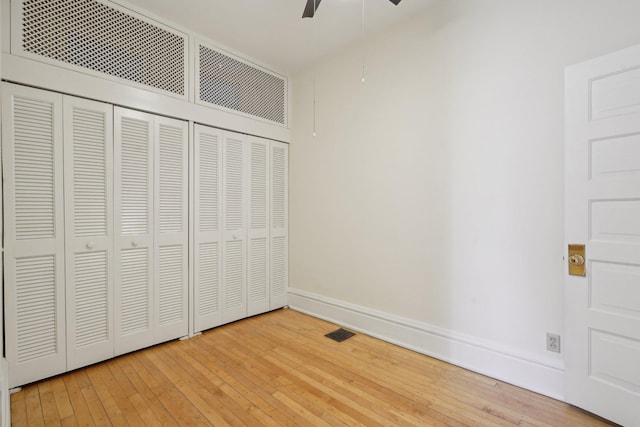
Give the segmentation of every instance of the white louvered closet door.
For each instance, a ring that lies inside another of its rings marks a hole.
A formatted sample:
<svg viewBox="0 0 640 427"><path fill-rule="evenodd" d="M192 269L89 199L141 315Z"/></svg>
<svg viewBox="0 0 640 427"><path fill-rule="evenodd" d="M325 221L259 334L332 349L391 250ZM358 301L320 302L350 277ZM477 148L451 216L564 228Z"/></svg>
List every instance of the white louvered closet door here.
<svg viewBox="0 0 640 427"><path fill-rule="evenodd" d="M237 320L247 316L246 292L246 243L247 239L246 218L246 136L228 132L223 132L223 222L224 226L223 237L223 269L222 296L223 322L225 323Z"/></svg>
<svg viewBox="0 0 640 427"><path fill-rule="evenodd" d="M14 387L66 371L64 263L64 223L62 117L62 95L9 84L3 84L2 136L5 200L4 210L5 228L5 308L6 354L9 365L9 387Z"/></svg>
<svg viewBox="0 0 640 427"><path fill-rule="evenodd" d="M106 104L64 96L64 135L65 177L66 291L67 367L70 370L112 357L114 353L113 307L114 251L113 203L113 107Z"/></svg>
<svg viewBox="0 0 640 427"><path fill-rule="evenodd" d="M154 319L153 270L154 247L153 242L154 213L153 168L154 153L153 146L154 116L117 107L114 110L114 130L115 234L115 353L117 355L150 346L154 343L153 328Z"/></svg>
<svg viewBox="0 0 640 427"><path fill-rule="evenodd" d="M270 273L271 277L271 310L287 306L288 272L288 144L272 141L271 146L271 201L270 205L271 221Z"/></svg>
<svg viewBox="0 0 640 427"><path fill-rule="evenodd" d="M155 270L154 308L155 318L154 339L156 343L173 339L188 335L188 212L188 131L187 122L163 117L155 117L155 217L154 250Z"/></svg>
<svg viewBox="0 0 640 427"><path fill-rule="evenodd" d="M195 129L194 164L195 168L194 191L195 205L194 242L194 330L197 332L220 325L222 321L221 297L222 257L222 214L221 210L222 200L222 130L196 124Z"/></svg>
<svg viewBox="0 0 640 427"><path fill-rule="evenodd" d="M248 141L248 188L248 234L247 239L248 243L247 260L248 264L247 273L247 307L249 316L270 311L269 240L270 229L269 224L269 163L270 141L252 136Z"/></svg>

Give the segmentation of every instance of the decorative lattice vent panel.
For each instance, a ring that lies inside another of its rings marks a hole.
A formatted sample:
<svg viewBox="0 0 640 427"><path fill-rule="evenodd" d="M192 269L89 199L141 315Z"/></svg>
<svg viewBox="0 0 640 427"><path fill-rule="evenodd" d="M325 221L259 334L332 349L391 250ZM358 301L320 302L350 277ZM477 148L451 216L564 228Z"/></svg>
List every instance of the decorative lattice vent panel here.
<svg viewBox="0 0 640 427"><path fill-rule="evenodd" d="M281 124L286 124L287 87L285 78L262 69L204 45L199 45L199 67L198 71L199 85L199 101L212 104Z"/></svg>
<svg viewBox="0 0 640 427"><path fill-rule="evenodd" d="M22 51L99 72L182 96L186 95L186 35L156 25L95 0L22 0L20 46Z"/></svg>

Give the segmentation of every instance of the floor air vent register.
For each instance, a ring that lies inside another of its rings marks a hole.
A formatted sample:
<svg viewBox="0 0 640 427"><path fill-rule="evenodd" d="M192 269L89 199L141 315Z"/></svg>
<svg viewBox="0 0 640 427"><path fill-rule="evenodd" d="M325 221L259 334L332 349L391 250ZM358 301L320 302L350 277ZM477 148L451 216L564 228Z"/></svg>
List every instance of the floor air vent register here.
<svg viewBox="0 0 640 427"><path fill-rule="evenodd" d="M325 337L327 337L337 342L341 342L345 340L350 338L356 334L342 328L341 328L334 331L325 335Z"/></svg>

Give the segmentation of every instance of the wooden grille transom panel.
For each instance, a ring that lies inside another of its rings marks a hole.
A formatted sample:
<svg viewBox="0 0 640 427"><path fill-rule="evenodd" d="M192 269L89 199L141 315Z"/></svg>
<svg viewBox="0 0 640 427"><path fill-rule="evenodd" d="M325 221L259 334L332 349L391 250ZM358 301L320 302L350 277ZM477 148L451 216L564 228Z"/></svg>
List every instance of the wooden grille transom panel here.
<svg viewBox="0 0 640 427"><path fill-rule="evenodd" d="M22 0L22 18L21 47L23 51L65 63L96 71L182 96L186 95L186 36L152 24L146 21L95 0Z"/></svg>
<svg viewBox="0 0 640 427"><path fill-rule="evenodd" d="M286 124L286 114L287 90L285 78L268 72L218 51L203 45L199 45L199 67L198 71L199 83L199 100L205 102L281 124Z"/></svg>

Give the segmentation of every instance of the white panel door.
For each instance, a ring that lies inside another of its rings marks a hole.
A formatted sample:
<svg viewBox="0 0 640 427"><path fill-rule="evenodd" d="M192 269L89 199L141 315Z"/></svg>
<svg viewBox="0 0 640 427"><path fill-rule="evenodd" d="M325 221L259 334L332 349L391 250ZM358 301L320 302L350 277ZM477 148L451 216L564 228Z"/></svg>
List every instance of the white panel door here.
<svg viewBox="0 0 640 427"><path fill-rule="evenodd" d="M113 257L114 234L113 219L113 107L106 104L64 96L64 107L65 204L66 288L67 362L67 369L75 369L114 356L113 303L113 276L114 272Z"/></svg>
<svg viewBox="0 0 640 427"><path fill-rule="evenodd" d="M5 203L4 207L5 245L5 308L6 356L9 363L9 387L14 387L66 371L65 312L63 157L62 132L62 95L9 84L3 87L2 112L2 138Z"/></svg>
<svg viewBox="0 0 640 427"><path fill-rule="evenodd" d="M586 244L586 277L565 275L565 326L566 398L568 402L626 426L640 426L640 46L567 68L566 76L566 212L566 243Z"/></svg>
<svg viewBox="0 0 640 427"><path fill-rule="evenodd" d="M154 294L155 302L154 310L155 314L154 342L162 342L188 335L188 178L188 122L161 117L155 117L155 209L156 215L154 239L155 284Z"/></svg>
<svg viewBox="0 0 640 427"><path fill-rule="evenodd" d="M271 293L270 302L272 310L283 307L287 305L288 276L288 144L271 141L271 187L270 206L271 222L270 239L271 243L270 250L270 261Z"/></svg>
<svg viewBox="0 0 640 427"><path fill-rule="evenodd" d="M247 301L248 315L254 315L266 312L270 310L269 248L270 244L269 237L270 232L269 221L269 163L270 141L252 136L248 141L248 217L247 226L248 234L247 239L248 245L247 260L248 264L247 273Z"/></svg>
<svg viewBox="0 0 640 427"><path fill-rule="evenodd" d="M194 192L195 196L194 255L194 328L196 332L217 326L222 323L222 312L221 303L222 291L221 287L222 271L222 214L221 210L222 200L222 130L196 124L195 129L194 163L195 167Z"/></svg>
<svg viewBox="0 0 640 427"><path fill-rule="evenodd" d="M153 166L154 116L117 107L114 110L114 130L115 239L115 355L154 345L153 325L154 321L153 269L154 250L153 239L154 217Z"/></svg>
<svg viewBox="0 0 640 427"><path fill-rule="evenodd" d="M225 323L247 317L246 290L246 243L247 239L246 220L246 165L247 161L246 136L228 132L223 132L223 222L224 226L223 235L223 267L222 298L223 322Z"/></svg>

